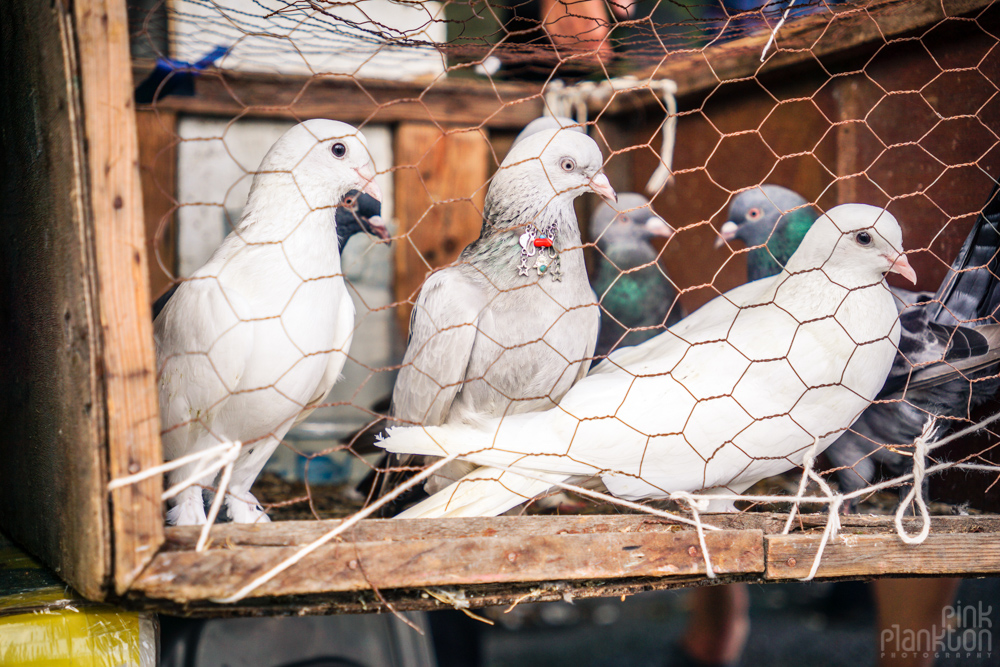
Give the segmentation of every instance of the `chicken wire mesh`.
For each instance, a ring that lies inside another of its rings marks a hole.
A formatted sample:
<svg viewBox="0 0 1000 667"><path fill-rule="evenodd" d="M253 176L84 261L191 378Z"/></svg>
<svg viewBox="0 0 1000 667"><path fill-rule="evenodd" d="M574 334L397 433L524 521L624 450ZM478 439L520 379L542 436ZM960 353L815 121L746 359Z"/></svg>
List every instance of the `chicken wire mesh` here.
<svg viewBox="0 0 1000 667"><path fill-rule="evenodd" d="M900 539L919 542L929 531L928 513L995 512L994 397L997 387L997 135L997 19L987 2L948 16L929 3L901 27L899 2L640 3L567 2L483 3L171 0L130 7L140 114L150 117L145 176L160 210L150 212L155 288L158 380L166 463L111 485L168 472L169 521L205 525L197 549L207 548L216 517L247 523L296 518L349 519L228 599L237 600L367 516L494 516L502 513L646 512L697 527L708 576L713 576L703 511L788 511L785 533L802 505L828 514L824 542L837 533L841 511L896 512ZM920 278L915 292L882 283L884 272ZM903 528L902 516L913 510L925 518L914 537ZM521 128L542 114L551 128L525 138ZM312 121L349 108L351 126Z"/></svg>

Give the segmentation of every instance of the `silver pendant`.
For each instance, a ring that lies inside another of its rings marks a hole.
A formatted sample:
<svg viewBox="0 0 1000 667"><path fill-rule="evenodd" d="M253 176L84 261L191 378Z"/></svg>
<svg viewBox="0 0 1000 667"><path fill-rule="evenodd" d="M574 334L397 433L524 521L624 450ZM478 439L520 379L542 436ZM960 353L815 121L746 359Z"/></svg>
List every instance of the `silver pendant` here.
<svg viewBox="0 0 1000 667"><path fill-rule="evenodd" d="M562 277L559 254L555 247L554 238L557 226L553 224L548 227L545 234L540 236L538 230L532 225L527 227L525 232L519 238L519 244L521 248L519 275L526 276L531 268L535 269L539 277L547 274L552 276L553 280L560 281ZM542 239L548 241L548 245L536 245L536 239ZM533 262L528 260L534 258Z"/></svg>

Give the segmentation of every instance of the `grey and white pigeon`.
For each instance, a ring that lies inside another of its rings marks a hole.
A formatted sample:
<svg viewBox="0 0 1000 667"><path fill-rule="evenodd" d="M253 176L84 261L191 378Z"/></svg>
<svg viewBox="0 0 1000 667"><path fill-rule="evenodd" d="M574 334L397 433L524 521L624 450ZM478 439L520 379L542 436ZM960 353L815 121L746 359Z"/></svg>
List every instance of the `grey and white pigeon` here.
<svg viewBox="0 0 1000 667"><path fill-rule="evenodd" d="M514 145L494 176L487 195L481 236L466 248L455 263L431 274L423 285L411 316L409 342L393 393L391 412L396 422L430 425L471 423L483 419L550 408L590 369L601 315L587 277L581 235L572 201L589 190L613 202L617 197L602 169L604 159L596 143L584 134L568 130L551 129L535 133ZM448 484L467 470L452 466L429 484L428 490Z"/></svg>
<svg viewBox="0 0 1000 667"><path fill-rule="evenodd" d="M254 178L248 200L238 224L205 265L182 283L154 322L164 457L171 460L227 442L240 441L243 446L233 470L225 503L231 520L243 523L269 520L249 488L287 430L325 397L335 383L346 360L354 329L354 308L341 270L336 221L336 208L352 188L381 199L365 137L354 127L335 121L315 118L291 128L270 148ZM166 518L173 524L200 524L206 521L201 487L212 485L216 473L207 473L175 498ZM209 463L203 460L180 467L167 475L171 485L198 476Z"/></svg>
<svg viewBox="0 0 1000 667"><path fill-rule="evenodd" d="M455 454L482 467L399 516L403 517L494 516L549 490L553 482L598 476L613 495L630 500L664 497L676 491L743 492L755 482L800 464L818 437L820 451L848 428L876 395L891 367L899 335L897 312L883 275L891 270L915 281L915 275L902 251L901 231L894 217L882 209L861 204L838 205L816 221L780 275L738 287L712 301L664 333L640 345L619 349L575 385L553 409L466 424L391 429L380 445L393 452L433 455Z"/></svg>
<svg viewBox="0 0 1000 667"><path fill-rule="evenodd" d="M877 402L867 409L855 424L826 451L827 457L835 467L841 490L847 493L862 489L877 481L878 466L891 476L900 476L912 469L912 458L904 453L921 434L930 416L940 418L933 439L942 437L957 424L971 419L972 410L994 396L1000 388L1000 202L996 187L987 204L975 223L939 289L929 301L908 307L900 316L902 331L899 352ZM858 499L845 503L845 511L854 510Z"/></svg>
<svg viewBox="0 0 1000 667"><path fill-rule="evenodd" d="M596 354L598 358L604 357L615 348L640 344L682 319L684 311L677 299L677 291L658 262L658 252L650 242L653 237L670 238L675 231L654 212L648 199L638 193L621 193L615 206L603 202L590 217L590 233L598 248L595 274L592 284L600 302L603 313Z"/></svg>

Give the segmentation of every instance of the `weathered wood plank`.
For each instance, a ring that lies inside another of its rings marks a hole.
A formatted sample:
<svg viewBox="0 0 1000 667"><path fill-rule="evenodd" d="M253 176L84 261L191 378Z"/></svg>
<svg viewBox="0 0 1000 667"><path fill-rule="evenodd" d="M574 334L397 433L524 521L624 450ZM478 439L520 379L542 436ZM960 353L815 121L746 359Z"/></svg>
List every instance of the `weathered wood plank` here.
<svg viewBox="0 0 1000 667"><path fill-rule="evenodd" d="M175 113L149 111L137 111L136 117L139 142L139 163L145 224L146 252L149 269L150 297L154 300L170 287L176 274L176 235L175 214L177 206L176 197L177 157L176 149L179 139L176 132L177 118Z"/></svg>
<svg viewBox="0 0 1000 667"><path fill-rule="evenodd" d="M695 530L681 532L599 533L480 538L433 539L330 544L319 549L254 592L252 596L275 595L303 595L339 591L408 588L495 583L656 576L693 575L706 572ZM180 602L226 596L295 552L296 548L219 548L201 552L160 552L132 586L146 595ZM762 531L713 531L705 536L714 568L722 573L764 571Z"/></svg>
<svg viewBox="0 0 1000 667"><path fill-rule="evenodd" d="M892 534L863 535L843 533L826 544L816 576L822 577L878 576L892 574L945 575L961 575L995 573L1000 572L1000 540L996 534L930 534L921 545L908 545ZM798 579L808 575L821 539L820 535L780 535L767 537L767 579Z"/></svg>
<svg viewBox="0 0 1000 667"><path fill-rule="evenodd" d="M111 570L110 525L105 491L104 404L100 365L100 335L96 320L93 246L84 215L85 168L72 17L65 4L10 0L0 4L0 50L5 72L0 78L0 152L6 166L0 170L0 397L0 523L4 532L43 561L85 596L100 599Z"/></svg>
<svg viewBox="0 0 1000 667"><path fill-rule="evenodd" d="M640 79L673 79L678 85L678 96L684 96L704 92L722 82L772 74L776 71L818 60L825 63L858 55L867 46L871 48L883 44L889 39L933 25L945 17L963 16L975 13L990 5L992 0L956 0L944 3L939 0L876 0L872 2L830 6L835 15L832 19L827 12L816 13L787 23L780 30L765 63L759 61L771 31L762 30L742 38L673 54L657 65L636 75ZM621 96L609 108L609 113L617 113L622 105L634 106L634 102ZM657 104L647 92L644 102L648 105Z"/></svg>
<svg viewBox="0 0 1000 667"><path fill-rule="evenodd" d="M1000 533L1000 515L950 515L931 517L932 533ZM840 516L840 524L845 531L873 533L895 532L894 515L854 515ZM792 528L804 531L822 531L828 519L825 514L807 514L796 517ZM904 524L910 532L919 530L918 520L914 518L905 518ZM783 529L787 515L769 514L773 521L770 525L780 522L780 528L775 533Z"/></svg>
<svg viewBox="0 0 1000 667"><path fill-rule="evenodd" d="M79 58L80 81L88 166L89 214L96 251L99 319L102 333L103 378L106 393L109 476L114 479L162 463L147 267L137 139L126 12L124 0L90 0L73 3ZM119 593L127 589L133 578L153 555L163 539L163 519L160 498L162 479L153 478L111 493L114 541L114 587Z"/></svg>
<svg viewBox="0 0 1000 667"><path fill-rule="evenodd" d="M542 113L541 84L494 82L471 79L440 79L433 82L399 82L372 79L356 80L344 75L317 76L287 75L229 70L208 70L197 78L195 97L167 97L142 107L166 111L213 116L268 117L301 120L332 115L341 121L356 124L379 124L418 121L471 128L496 128L519 129ZM133 70L136 81L142 80L152 69L154 62L137 62Z"/></svg>
<svg viewBox="0 0 1000 667"><path fill-rule="evenodd" d="M516 537L539 535L564 535L598 533L616 533L675 532L692 530L689 525L642 514L612 515L516 516L398 520L390 519L372 519L361 521L344 534L344 539L353 542L398 541L437 539ZM219 524L213 527L210 538L212 544L239 547L289 547L309 544L340 525L340 520L290 521L259 525ZM779 534L784 528L786 515L767 513L726 513L701 515L706 525L728 530L761 530L767 535ZM1000 516L937 516L932 518L933 531L943 533L1000 533ZM875 534L894 532L893 516L850 515L840 517L842 529ZM199 527L174 526L166 529L165 551L193 551L200 534ZM796 534L821 532L826 524L827 515L807 514L797 516L792 527Z"/></svg>
<svg viewBox="0 0 1000 667"><path fill-rule="evenodd" d="M704 578L703 571L665 576L641 568L654 567L655 554L671 554L663 545L674 539L689 550L696 545L695 533L685 526L645 515L540 516L423 520L368 520L360 523L314 560L295 566L303 573L272 584L267 597L253 597L235 605L219 606L206 599L230 592L280 559L339 525L340 521L288 522L258 526L219 525L213 528L211 550L201 555L192 552L198 530L190 527L168 527L165 548L129 594L131 603L176 613L203 615L237 615L267 613L357 613L389 610L367 586L371 580L386 600L399 610L429 610L449 607L429 596L424 589L445 586L460 591L473 607L574 597L617 596L649 590L744 581L774 581L754 566L740 571L720 566L733 556L733 541L725 535L761 534L764 541L798 539L817 544L826 515L803 515L795 520L793 536L778 536L786 517L775 513L705 515L706 523L732 529L725 533L708 532L709 547L719 575L714 581ZM1000 516L949 516L932 518L934 533L959 541L963 536L990 542L1000 530ZM892 516L842 516L843 533L881 540L903 553L909 548L892 535ZM639 546L645 558L638 570L621 567L624 547ZM818 578L874 576L861 567L846 574L821 570ZM208 590L216 576L225 576L229 590ZM682 563L695 564L695 559L684 560L684 548L672 552ZM190 588L190 572L197 572L198 588ZM505 556L515 549L517 571ZM338 592L320 581L347 587ZM915 574L897 569L887 573ZM352 559L361 565L351 570ZM723 539L722 552L715 540Z"/></svg>
<svg viewBox="0 0 1000 667"><path fill-rule="evenodd" d="M170 600L151 598L133 590L119 603L130 608L141 608L169 614L196 617L231 617L290 614L303 615L321 615L355 613L388 613L394 611L435 611L455 608L447 599L447 593L457 594L461 603L473 609L491 606L601 597L623 597L644 592L740 582L765 583L760 575L719 574L714 580L708 580L702 576L640 577L609 580L530 582L464 586L447 589L442 588L432 589L441 599L432 597L427 590L387 589L378 592L368 591L301 596L251 598L228 606L204 601L178 603Z"/></svg>
<svg viewBox="0 0 1000 667"><path fill-rule="evenodd" d="M492 156L490 144L484 131L443 131L430 123L400 123L394 137L395 182L394 191L399 194L396 200L395 214L399 224L398 234L401 238L394 243L395 265L394 297L402 304L396 309L401 331L407 332L413 302L427 274L433 269L453 262L467 245L478 237L482 224L482 212Z"/></svg>
<svg viewBox="0 0 1000 667"><path fill-rule="evenodd" d="M577 515L573 516L515 516L400 520L388 519L363 520L344 534L344 539L355 542L474 538L517 537L540 535L566 535L600 533L634 533L691 531L692 526L646 515ZM211 537L213 543L237 546L282 547L308 544L341 524L340 520L320 521L290 521L259 525L220 524L213 527ZM778 517L762 514L704 515L705 524L731 530L765 530L773 522L777 530ZM167 527L164 549L174 551L193 550L200 532L199 527Z"/></svg>

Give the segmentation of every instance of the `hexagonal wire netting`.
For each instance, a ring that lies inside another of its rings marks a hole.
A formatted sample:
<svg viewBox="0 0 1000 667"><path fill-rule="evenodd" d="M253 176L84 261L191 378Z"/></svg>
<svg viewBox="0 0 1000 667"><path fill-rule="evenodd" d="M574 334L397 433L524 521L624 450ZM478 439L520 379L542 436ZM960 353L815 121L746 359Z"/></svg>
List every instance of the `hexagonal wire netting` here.
<svg viewBox="0 0 1000 667"><path fill-rule="evenodd" d="M507 513L648 512L703 526L699 512L724 510L794 512L803 506L828 513L827 536L835 534L840 511L944 513L996 511L995 431L989 428L998 381L997 167L998 20L989 6L946 18L933 3L848 2L732 3L537 1L519 3L287 0L176 0L131 6L148 224L155 252L153 298L177 287L156 321L158 377L172 521L205 524L200 549L217 514L248 522L302 518L488 516ZM565 127L514 141L536 116L563 117ZM346 121L355 127L313 123L285 134L312 117Z"/></svg>

